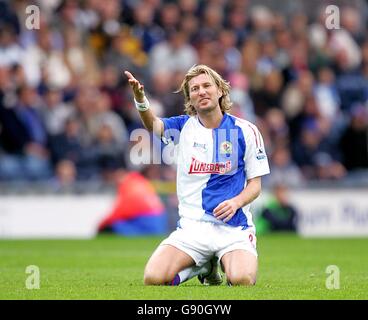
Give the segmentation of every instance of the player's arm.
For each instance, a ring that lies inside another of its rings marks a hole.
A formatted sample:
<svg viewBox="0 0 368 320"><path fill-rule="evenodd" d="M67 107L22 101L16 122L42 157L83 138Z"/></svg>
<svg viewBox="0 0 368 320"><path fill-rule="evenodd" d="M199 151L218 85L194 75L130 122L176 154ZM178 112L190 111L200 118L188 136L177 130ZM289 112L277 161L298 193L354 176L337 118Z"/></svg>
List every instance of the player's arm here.
<svg viewBox="0 0 368 320"><path fill-rule="evenodd" d="M253 125L249 125L244 132L244 135L246 139L246 152L244 156L244 160L246 167L247 176L252 178L247 179L247 184L243 190L236 196L219 204L214 210L215 217L226 222L230 220L235 214L237 210L249 204L258 197L261 191L261 176L269 173L270 172L266 154L264 148L264 144L263 139L257 127Z"/></svg>
<svg viewBox="0 0 368 320"><path fill-rule="evenodd" d="M234 202L238 205L238 209L243 207L251 203L252 202L260 195L261 191L261 177L256 177L251 179L247 180L247 185L239 195L233 198Z"/></svg>
<svg viewBox="0 0 368 320"><path fill-rule="evenodd" d="M238 209L243 207L247 205L256 199L260 195L261 189L261 177L255 177L247 180L247 185L240 194L231 199L224 201L217 206L214 210L214 215L217 219L222 220L225 222L229 221L235 214Z"/></svg>
<svg viewBox="0 0 368 320"><path fill-rule="evenodd" d="M128 77L128 81L132 89L134 95L135 105L140 115L142 122L146 129L160 137L163 135L164 129L164 125L162 120L156 116L153 112L149 107L149 102L146 97L144 91L144 86L128 71L124 71L125 75Z"/></svg>

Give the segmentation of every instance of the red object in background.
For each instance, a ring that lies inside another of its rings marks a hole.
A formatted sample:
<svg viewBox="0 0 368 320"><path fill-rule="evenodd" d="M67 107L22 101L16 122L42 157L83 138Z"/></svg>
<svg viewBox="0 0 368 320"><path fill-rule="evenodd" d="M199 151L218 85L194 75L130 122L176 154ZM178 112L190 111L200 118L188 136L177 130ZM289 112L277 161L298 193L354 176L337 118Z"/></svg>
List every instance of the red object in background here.
<svg viewBox="0 0 368 320"><path fill-rule="evenodd" d="M166 210L161 200L154 189L151 183L143 176L137 172L130 172L124 176L118 187L116 200L114 204L112 212L100 223L99 230L104 228L119 220L129 220L143 215L150 216L160 215Z"/></svg>

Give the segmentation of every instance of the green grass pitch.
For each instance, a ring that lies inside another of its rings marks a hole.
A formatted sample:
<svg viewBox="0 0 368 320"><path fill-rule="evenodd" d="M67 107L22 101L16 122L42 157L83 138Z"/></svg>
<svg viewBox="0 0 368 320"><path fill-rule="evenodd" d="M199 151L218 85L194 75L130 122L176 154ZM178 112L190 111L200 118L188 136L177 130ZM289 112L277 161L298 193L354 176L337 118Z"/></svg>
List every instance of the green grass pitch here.
<svg viewBox="0 0 368 320"><path fill-rule="evenodd" d="M102 235L92 240L0 240L0 299L116 299L125 300L132 299L143 300L162 299L198 300L217 299L233 300L242 299L368 299L368 238L336 239L306 239L290 234L271 234L258 237L259 268L257 285L253 287L229 287L224 284L218 287L207 287L200 285L197 279L193 279L177 287L145 287L141 281L145 264L150 255L162 239L157 237L129 238L113 235ZM26 289L26 280L30 275L25 272L28 265L37 265L40 271L40 289ZM331 290L326 288L326 280L328 276L325 269L330 265L336 265L340 272L340 288Z"/></svg>

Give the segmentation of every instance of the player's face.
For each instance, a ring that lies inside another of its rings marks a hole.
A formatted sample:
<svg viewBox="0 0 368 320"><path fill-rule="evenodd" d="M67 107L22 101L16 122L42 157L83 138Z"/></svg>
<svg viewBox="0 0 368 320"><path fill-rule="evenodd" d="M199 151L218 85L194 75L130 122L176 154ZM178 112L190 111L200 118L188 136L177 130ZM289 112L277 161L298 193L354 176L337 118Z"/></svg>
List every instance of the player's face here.
<svg viewBox="0 0 368 320"><path fill-rule="evenodd" d="M216 108L220 108L219 103L219 99L221 96L221 92L217 86L214 81L209 75L205 74L201 74L189 80L189 94L191 103L199 115L200 114L207 113L212 111L216 109Z"/></svg>

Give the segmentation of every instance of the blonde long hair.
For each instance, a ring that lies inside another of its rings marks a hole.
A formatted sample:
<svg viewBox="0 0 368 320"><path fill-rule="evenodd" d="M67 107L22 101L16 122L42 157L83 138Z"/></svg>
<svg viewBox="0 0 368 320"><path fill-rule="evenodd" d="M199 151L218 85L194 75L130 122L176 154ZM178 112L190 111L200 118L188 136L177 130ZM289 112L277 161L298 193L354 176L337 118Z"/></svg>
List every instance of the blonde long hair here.
<svg viewBox="0 0 368 320"><path fill-rule="evenodd" d="M182 92L184 96L184 105L186 114L191 116L197 114L197 112L190 102L189 81L193 78L201 74L207 74L215 83L222 93L222 95L219 99L220 108L223 113L228 112L231 110L232 103L230 99L230 86L229 82L225 81L216 71L205 65L194 65L187 73L184 78L184 79L176 93Z"/></svg>

